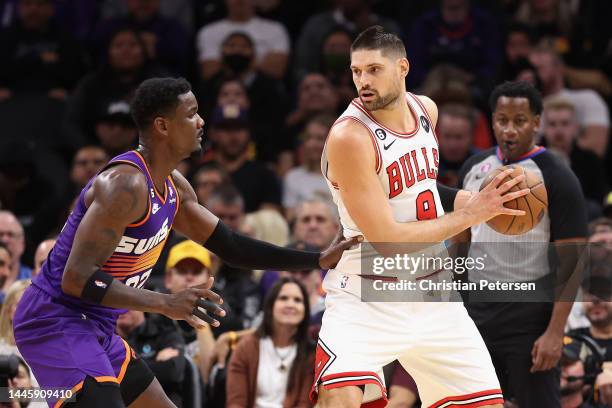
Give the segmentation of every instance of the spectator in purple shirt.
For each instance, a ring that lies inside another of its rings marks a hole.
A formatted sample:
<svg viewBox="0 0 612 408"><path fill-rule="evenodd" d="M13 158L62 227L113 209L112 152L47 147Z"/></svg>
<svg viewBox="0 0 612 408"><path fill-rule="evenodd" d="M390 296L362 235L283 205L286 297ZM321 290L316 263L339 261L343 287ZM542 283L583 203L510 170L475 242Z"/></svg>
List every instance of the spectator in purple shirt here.
<svg viewBox="0 0 612 408"><path fill-rule="evenodd" d="M101 22L95 31L93 40L96 46L103 44L112 34L122 27L128 27L140 31L149 57L156 60L165 67L176 74L184 74L186 69L187 61L191 48L191 42L186 32L178 21L165 17L160 14L159 0L127 0L128 12L126 16L108 20Z"/></svg>

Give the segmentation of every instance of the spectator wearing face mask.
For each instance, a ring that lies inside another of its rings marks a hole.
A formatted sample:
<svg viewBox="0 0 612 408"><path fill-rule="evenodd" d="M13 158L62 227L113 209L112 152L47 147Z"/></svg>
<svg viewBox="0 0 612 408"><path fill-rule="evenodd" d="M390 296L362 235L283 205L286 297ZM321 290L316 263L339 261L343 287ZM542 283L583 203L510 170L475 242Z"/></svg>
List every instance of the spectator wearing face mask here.
<svg viewBox="0 0 612 408"><path fill-rule="evenodd" d="M246 33L252 40L257 69L274 78L280 79L284 76L287 65L290 48L289 38L285 27L280 23L261 18L255 15L254 1L234 0L226 0L227 17L223 19L206 25L199 30L196 39L202 78L209 79L221 70L223 56L221 51L221 45L231 33L238 32Z"/></svg>
<svg viewBox="0 0 612 408"><path fill-rule="evenodd" d="M281 126L287 110L286 94L283 83L268 75L257 64L255 39L245 32L233 32L223 39L220 45L220 52L219 71L202 82L203 106L211 112L214 105L226 106L228 104L238 104L243 109L249 109L251 114L251 126L254 140L258 146L257 154L259 160L274 162L279 152L290 147L284 140L282 134L278 130ZM239 89L236 83L228 83L228 81L237 82L242 86L244 90ZM245 90L247 95L241 95Z"/></svg>
<svg viewBox="0 0 612 408"><path fill-rule="evenodd" d="M353 40L353 36L351 32L341 27L338 27L330 32L325 39L322 45L319 71L328 78L338 95L339 99L338 106L346 106L357 96L350 69L350 48Z"/></svg>

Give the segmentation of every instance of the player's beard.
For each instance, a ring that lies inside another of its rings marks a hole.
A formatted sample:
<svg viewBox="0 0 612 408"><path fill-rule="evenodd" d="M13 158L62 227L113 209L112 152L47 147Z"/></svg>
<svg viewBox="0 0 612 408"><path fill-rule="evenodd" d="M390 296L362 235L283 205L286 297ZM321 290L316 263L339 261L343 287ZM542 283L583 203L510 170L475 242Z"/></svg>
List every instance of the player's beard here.
<svg viewBox="0 0 612 408"><path fill-rule="evenodd" d="M396 89L391 91L386 95L377 97L372 101L367 102L360 98L363 105L368 111L374 111L386 108L388 106L396 101L400 95L400 89Z"/></svg>

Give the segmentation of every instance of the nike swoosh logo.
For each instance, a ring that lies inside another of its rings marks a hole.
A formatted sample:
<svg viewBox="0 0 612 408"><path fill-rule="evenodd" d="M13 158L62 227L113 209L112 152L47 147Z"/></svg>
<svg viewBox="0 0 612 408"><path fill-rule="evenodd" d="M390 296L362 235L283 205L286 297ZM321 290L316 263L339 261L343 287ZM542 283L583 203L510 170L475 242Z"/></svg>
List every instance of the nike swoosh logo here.
<svg viewBox="0 0 612 408"><path fill-rule="evenodd" d="M157 213L160 208L161 207L154 206L152 209L152 213L155 214Z"/></svg>
<svg viewBox="0 0 612 408"><path fill-rule="evenodd" d="M384 149L384 150L388 150L395 142L398 139L394 139L392 142L387 145L383 145Z"/></svg>

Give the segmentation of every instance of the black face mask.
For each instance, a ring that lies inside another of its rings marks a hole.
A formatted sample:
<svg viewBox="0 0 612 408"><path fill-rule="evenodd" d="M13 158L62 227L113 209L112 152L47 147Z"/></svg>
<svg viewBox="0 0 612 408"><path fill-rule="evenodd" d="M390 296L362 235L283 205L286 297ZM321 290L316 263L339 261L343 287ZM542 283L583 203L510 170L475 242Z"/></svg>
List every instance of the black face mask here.
<svg viewBox="0 0 612 408"><path fill-rule="evenodd" d="M223 56L224 64L234 71L234 72L241 73L248 69L251 62L252 56L246 56L242 54L227 54Z"/></svg>
<svg viewBox="0 0 612 408"><path fill-rule="evenodd" d="M334 73L340 74L343 73L348 73L350 69L350 55L341 53L329 53L323 55L323 62L326 69Z"/></svg>

